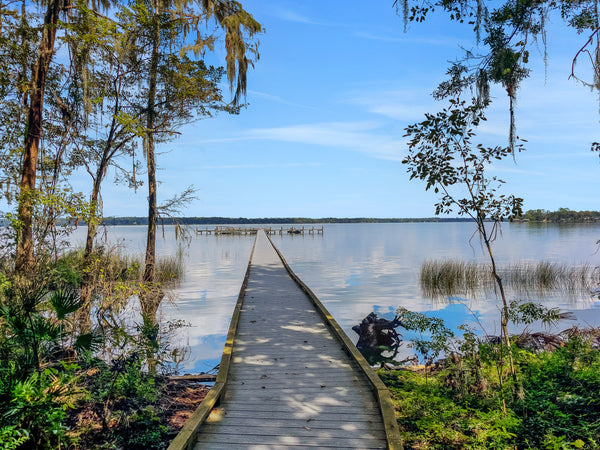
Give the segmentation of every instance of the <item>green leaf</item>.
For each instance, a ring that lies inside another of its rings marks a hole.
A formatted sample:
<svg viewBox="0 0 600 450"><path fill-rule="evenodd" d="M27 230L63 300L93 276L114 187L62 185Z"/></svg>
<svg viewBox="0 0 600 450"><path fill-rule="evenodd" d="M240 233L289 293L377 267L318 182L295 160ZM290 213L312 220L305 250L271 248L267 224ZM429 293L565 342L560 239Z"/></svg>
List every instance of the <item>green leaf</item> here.
<svg viewBox="0 0 600 450"><path fill-rule="evenodd" d="M80 334L76 339L74 345L75 349L79 351L94 351L99 350L102 346L104 341L104 337L101 333L97 332L92 332L90 333Z"/></svg>
<svg viewBox="0 0 600 450"><path fill-rule="evenodd" d="M84 303L75 290L71 289L57 289L51 297L50 301L56 313L59 320L64 320L68 314L70 314L78 310Z"/></svg>

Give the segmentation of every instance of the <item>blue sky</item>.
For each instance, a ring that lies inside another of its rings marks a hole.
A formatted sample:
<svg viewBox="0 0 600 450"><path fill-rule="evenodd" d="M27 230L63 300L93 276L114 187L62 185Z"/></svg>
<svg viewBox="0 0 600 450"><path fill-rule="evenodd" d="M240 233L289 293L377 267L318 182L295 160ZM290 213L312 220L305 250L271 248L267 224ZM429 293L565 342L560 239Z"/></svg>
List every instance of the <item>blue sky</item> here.
<svg viewBox="0 0 600 450"><path fill-rule="evenodd" d="M423 119L423 114L443 108L431 98L431 92L443 78L449 61L461 55L460 46L471 49L474 45L470 30L439 17L425 24L410 24L407 33L390 0L371 2L348 0L302 1L244 0L243 5L266 29L260 37L260 59L248 76L248 107L237 116L222 115L186 126L178 140L161 146L159 200L168 198L193 183L199 198L181 214L189 216L266 217L433 217L436 196L425 192L423 183L410 181L401 161L406 152L405 126ZM572 58L585 40L566 29L557 20L549 26L548 42L549 64L544 70L542 45L531 56L536 61L532 78L522 85L517 106L518 135L528 140L526 152L492 167L489 172L506 180L506 191L524 197L526 209L542 208L552 210L562 207L599 210L598 194L600 159L590 151L590 143L598 139L599 107L597 94L569 79ZM107 180L103 192L105 216L146 215L144 188L136 194ZM507 141L508 112L505 92L494 90L495 103L481 132L481 140L486 144L505 145ZM222 64L224 51L217 50L213 57ZM75 187L87 192L86 180Z"/></svg>

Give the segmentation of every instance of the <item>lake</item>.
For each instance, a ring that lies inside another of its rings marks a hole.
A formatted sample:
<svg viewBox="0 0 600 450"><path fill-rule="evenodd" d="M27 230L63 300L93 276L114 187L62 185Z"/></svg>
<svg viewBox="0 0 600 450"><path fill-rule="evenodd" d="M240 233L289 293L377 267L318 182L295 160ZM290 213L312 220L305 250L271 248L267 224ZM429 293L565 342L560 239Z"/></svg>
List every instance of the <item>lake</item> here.
<svg viewBox="0 0 600 450"><path fill-rule="evenodd" d="M396 308L402 306L415 311L428 312L444 318L453 327L465 322L475 323L474 313L488 334L499 334L499 302L493 292L460 301L425 298L419 286L420 265L426 260L441 259L458 259L477 262L488 262L475 233L474 223L466 222L449 223L325 224L323 235L276 235L271 237L292 268L323 302L351 339L356 343L357 335L350 329L372 311L391 319ZM174 293L174 302L162 308L163 319L184 319L192 325L182 333L181 343L189 347L190 353L181 366L182 372L197 372L210 370L219 362L232 312L248 262L254 240L253 236L234 236L194 235L195 227L191 227L191 238L184 247L185 261L185 278ZM501 232L494 244L495 256L500 266L517 262L533 262L542 260L573 265L600 266L600 255L597 242L600 238L600 224L578 225L514 223L502 225ZM534 295L527 299L543 302L547 306L573 311L576 321L563 321L549 331L559 331L575 324L600 326L600 301L586 292L545 294L541 300ZM132 254L144 254L145 226L106 227L104 239ZM174 255L179 245L175 238L174 227L167 226L157 243L157 253ZM83 245L85 228L80 228L73 236L74 245ZM403 344L399 357L411 356L413 351ZM523 294L508 291L509 300L520 299Z"/></svg>

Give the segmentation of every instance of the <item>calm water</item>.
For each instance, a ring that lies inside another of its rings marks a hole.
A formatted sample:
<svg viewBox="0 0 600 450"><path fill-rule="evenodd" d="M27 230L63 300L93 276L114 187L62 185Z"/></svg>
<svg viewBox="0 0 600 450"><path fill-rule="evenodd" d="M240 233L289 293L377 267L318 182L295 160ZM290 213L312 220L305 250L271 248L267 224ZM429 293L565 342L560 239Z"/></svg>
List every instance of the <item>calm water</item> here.
<svg viewBox="0 0 600 450"><path fill-rule="evenodd" d="M474 319L472 312L478 316L487 333L498 334L498 302L493 293L467 300L466 305L424 298L417 283L422 261L443 258L487 262L477 237L473 238L474 226L470 223L407 223L403 224L325 224L324 236L274 236L273 240L297 274L310 286L353 340L358 336L350 329L372 311L390 317L398 306L442 316L452 326ZM219 362L230 318L249 258L254 238L249 236L200 236L194 236L185 248L186 268L185 279L175 293L176 302L163 308L163 317L184 319L192 325L185 329L182 343L190 346L191 353L182 366L182 371L192 372L209 370ZM495 244L495 255L500 265L522 261L532 262L546 260L559 263L600 265L597 242L600 238L600 225L549 225L505 224ZM574 296L562 294L544 297L544 304L573 311L580 324L600 325L600 302L585 292ZM127 252L144 254L145 226L122 227L109 227L106 231L108 241L123 246ZM158 254L174 254L178 248L173 227L165 227L165 235L158 244ZM82 244L84 230L79 230L73 241ZM570 321L563 321L554 331L575 325ZM412 354L411 350L403 346L401 357ZM518 294L509 292L509 299L519 299Z"/></svg>

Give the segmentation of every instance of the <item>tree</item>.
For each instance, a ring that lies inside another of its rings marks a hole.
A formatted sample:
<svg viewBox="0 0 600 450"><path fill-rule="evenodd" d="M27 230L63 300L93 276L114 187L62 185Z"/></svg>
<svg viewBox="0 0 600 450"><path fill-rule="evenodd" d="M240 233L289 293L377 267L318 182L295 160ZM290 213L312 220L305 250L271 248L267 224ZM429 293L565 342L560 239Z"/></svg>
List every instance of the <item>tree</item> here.
<svg viewBox="0 0 600 450"><path fill-rule="evenodd" d="M28 96L28 114L23 154L23 159L21 175L18 213L19 225L19 234L15 265L15 270L20 273L28 271L32 267L34 262L32 220L33 196L36 189L36 179L39 145L42 133L42 114L47 77L54 51L59 15L66 5L61 1L56 0L48 2L43 24L42 35L38 49L38 56L32 68Z"/></svg>
<svg viewBox="0 0 600 450"><path fill-rule="evenodd" d="M509 153L513 155L522 149L516 136L514 106L520 84L530 73L530 48L541 41L544 46L544 60L548 61L545 46L548 19L556 14L569 26L584 36L584 43L572 59L571 76L588 87L600 91L600 18L597 0L585 0L574 2L567 0L504 0L494 4L490 11L483 0L428 0L417 2L395 0L394 5L404 18L404 23L425 21L429 15L439 10L448 14L450 19L461 23L467 22L473 29L477 43L484 46L475 50L466 50L463 57L452 63L447 72L448 79L440 84L432 95L438 100L450 100L451 108L435 115L428 114L426 121L408 128L408 133L414 137L409 145L409 156L404 161L410 166L411 178L417 177L427 181L426 190L434 186L445 194L436 207L437 212L447 212L452 204L475 211L471 216L478 223L478 230L492 263L492 269L502 300L502 332L505 343L510 344L506 328L509 310L504 293L501 280L497 275L489 236L493 238L499 220L512 218L521 213L522 200L511 196L497 195L495 190L488 191L490 183L483 175L483 169L493 158L501 159ZM473 133L469 126L475 126L484 118L483 111L491 104L490 91L492 85L498 85L506 90L510 103L509 146L504 149L497 147L495 151L478 145L475 152L467 151ZM588 57L593 75L591 80L583 80L576 72L576 66L584 56ZM457 201L446 189L459 182L466 186L469 196ZM473 103L467 107L457 100L462 95L473 95ZM485 230L485 217L493 218L492 235ZM459 165L453 168L447 161L454 161L454 154L460 154ZM600 151L600 144L594 143L591 150ZM450 126L448 130L438 127L443 122Z"/></svg>
<svg viewBox="0 0 600 450"><path fill-rule="evenodd" d="M17 89L23 89L22 99L27 111L19 184L17 246L15 261L15 269L17 273L24 273L32 268L34 261L33 210L37 190L36 181L41 140L43 135L43 125L44 105L46 98L46 90L52 62L56 51L56 39L61 26L59 19L61 14L68 16L78 7L69 0L47 0L39 3L46 8L40 27L40 34L32 33L27 36L27 45L36 47L36 55L28 74L25 66L19 73ZM13 11L21 17L21 24L26 24L30 15L29 9L34 7L23 1L21 11ZM99 1L103 6L107 6L109 2ZM96 8L96 1L92 1L92 5Z"/></svg>
<svg viewBox="0 0 600 450"><path fill-rule="evenodd" d="M239 111L239 102L245 93L247 68L251 63L246 53L257 55L255 46L250 44L252 37L261 30L261 26L235 1L218 1L212 0L169 2L138 0L131 3L131 13L134 17L131 35L138 47L145 50L139 54L139 71L148 82L144 90L145 104L142 113L145 119L144 148L148 174L148 228L145 261L144 282L151 286L155 281L155 245L158 214L156 168L156 144L173 138L179 126L203 116L210 115L211 111L220 110L235 113ZM221 74L220 70L206 67L198 57L214 45L215 35L202 36L199 26L213 19L225 32L227 74L231 89L235 91L233 101L229 104L224 103L216 84ZM188 40L192 30L197 32L194 40Z"/></svg>
<svg viewBox="0 0 600 450"><path fill-rule="evenodd" d="M93 181L88 205L81 214L87 225L87 231L83 257L83 269L81 289L82 307L78 313L80 327L87 332L91 326L90 315L94 275L92 258L97 230L102 218L102 205L101 188L110 168L114 168L120 178L137 188L136 173L138 166L135 160L136 142L143 128L138 117L133 111L132 99L137 96L139 88L138 77L130 61L135 50L130 41L126 30L118 21L98 14L84 5L80 5L79 14L71 20L65 38L71 51L71 60L75 68L70 79L70 96L78 122L70 158L71 166L84 167ZM134 160L131 171L124 168L118 161L124 157Z"/></svg>
<svg viewBox="0 0 600 450"><path fill-rule="evenodd" d="M27 89L26 82L26 74L35 57L35 49L32 44L36 31L29 25L30 15L16 9L9 9L10 3L0 2L0 167L2 171L0 177L0 193L8 203L12 203L18 194L16 187L19 181L20 167L20 150L23 145L22 137L25 133L25 124L27 113L24 104Z"/></svg>
<svg viewBox="0 0 600 450"><path fill-rule="evenodd" d="M484 44L479 49L465 50L464 56L453 62L448 70L449 79L440 84L434 95L438 99L448 98L469 90L475 91L480 104L489 104L490 85L500 85L505 89L510 101L510 119L509 140L511 147L515 142L515 125L514 104L520 84L530 73L530 50L542 43L545 63L548 57L545 46L548 22L552 19L558 18L582 36L582 47L572 56L571 77L593 90L600 91L600 10L596 0L571 1L567 0L504 0L498 3L490 10L482 0L428 0L416 2L394 0L394 5L404 18L405 25L411 22L421 22L436 11L442 11L449 15L450 20L462 23L467 22L473 29L477 42ZM592 79L584 79L579 70L586 62L592 73ZM591 146L594 151L600 150L600 144L596 143Z"/></svg>
<svg viewBox="0 0 600 450"><path fill-rule="evenodd" d="M510 220L522 214L522 199L513 195L500 194L498 190L503 181L495 177L490 178L486 177L486 169L493 161L502 159L513 153L511 147L488 147L473 143L476 128L485 120L484 110L486 105L482 105L475 99L469 104L457 98L452 98L449 107L436 114L426 114L425 121L409 126L406 130L409 138L408 155L402 162L407 165L410 178L423 180L426 184L426 190L432 189L442 196L436 206L436 215L449 213L456 211L461 216L465 215L473 219L476 224L478 234L491 263L491 270L502 302L501 313L501 327L503 340L509 351L512 375L515 375L507 326L509 319L509 304L506 297L502 280L497 271L492 245L501 222L506 219Z"/></svg>

